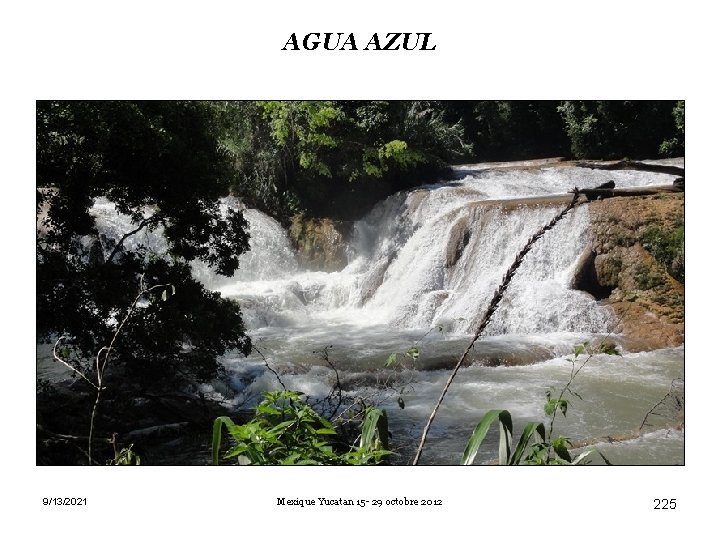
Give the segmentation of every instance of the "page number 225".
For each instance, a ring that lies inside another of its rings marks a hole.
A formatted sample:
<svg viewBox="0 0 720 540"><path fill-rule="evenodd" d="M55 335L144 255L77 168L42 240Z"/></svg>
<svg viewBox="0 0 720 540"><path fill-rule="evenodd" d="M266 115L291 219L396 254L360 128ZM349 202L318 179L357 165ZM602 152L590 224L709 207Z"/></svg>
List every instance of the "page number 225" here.
<svg viewBox="0 0 720 540"><path fill-rule="evenodd" d="M669 509L673 510L676 509L676 499L654 499L654 505L655 503L654 509L664 510Z"/></svg>

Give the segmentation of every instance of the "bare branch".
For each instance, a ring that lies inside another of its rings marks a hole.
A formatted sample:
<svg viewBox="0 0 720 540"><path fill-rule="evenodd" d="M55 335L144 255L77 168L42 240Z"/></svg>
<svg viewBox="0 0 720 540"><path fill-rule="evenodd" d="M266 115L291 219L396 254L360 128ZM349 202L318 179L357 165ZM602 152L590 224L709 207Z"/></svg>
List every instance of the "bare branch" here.
<svg viewBox="0 0 720 540"><path fill-rule="evenodd" d="M278 373L270 366L266 358L259 348L253 344L252 347L260 356L265 364L268 370L272 372L275 376L281 386L282 386L283 390L287 391L287 389L280 377Z"/></svg>
<svg viewBox="0 0 720 540"><path fill-rule="evenodd" d="M88 437L86 436L78 436L65 434L61 434L55 433L47 429L43 426L39 424L36 424L36 429L48 435L49 437L59 439L71 441L87 441ZM100 438L95 438L96 441L104 442L108 443L112 443L114 439Z"/></svg>
<svg viewBox="0 0 720 540"><path fill-rule="evenodd" d="M674 379L671 383L670 390L657 402L653 406L645 415L638 429L639 432L646 426L650 426L648 421L650 416L653 415L662 416L662 414L655 411L663 405L667 404L667 401L671 398L675 398L675 403L673 407L679 410L682 410L684 406L684 397L683 399L680 393L680 389L676 388L676 383L680 382L681 383L685 381L682 379Z"/></svg>
<svg viewBox="0 0 720 540"><path fill-rule="evenodd" d="M630 160L622 160L610 162L592 162L580 161L575 164L578 167L602 170L635 170L674 175L685 176L685 169L682 167L667 165L651 164Z"/></svg>
<svg viewBox="0 0 720 540"><path fill-rule="evenodd" d="M315 353L319 353L334 372L336 377L336 383L333 387L332 391L325 399L329 403L332 396L336 388L338 392L338 402L334 410L329 417L331 420L336 415L341 406L342 402L342 388L338 371L330 360L328 350L332 345L324 347L321 351L312 351Z"/></svg>
<svg viewBox="0 0 720 540"><path fill-rule="evenodd" d="M90 422L90 428L88 440L88 450L87 454L91 465L92 444L95 419L103 387L102 383L108 363L109 357L115 342L123 327L129 319L140 299L146 294L156 289L171 287L171 284L158 284L144 290L144 274L140 276L140 283L141 289L129 308L124 318L113 335L110 344L101 348L96 357L96 364L98 380L96 399L93 406ZM104 358L101 364L100 357L103 352L105 352Z"/></svg>
<svg viewBox="0 0 720 540"><path fill-rule="evenodd" d="M78 375L92 386L97 389L99 389L98 385L89 380L83 373L67 362L57 354L57 348L61 341L70 337L66 335L63 335L58 338L53 347L53 356L55 360L61 363L67 367L72 371Z"/></svg>

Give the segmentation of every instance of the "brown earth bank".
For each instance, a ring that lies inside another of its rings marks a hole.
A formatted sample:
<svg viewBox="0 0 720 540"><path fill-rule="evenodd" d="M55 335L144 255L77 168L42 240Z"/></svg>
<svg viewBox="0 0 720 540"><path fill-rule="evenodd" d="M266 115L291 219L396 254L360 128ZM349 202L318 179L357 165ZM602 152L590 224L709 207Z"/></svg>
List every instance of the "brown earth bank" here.
<svg viewBox="0 0 720 540"><path fill-rule="evenodd" d="M623 345L626 350L637 351L681 345L684 341L684 193L673 193L638 197L612 198L589 203L592 239L578 266L573 285L578 289L585 290L612 307L619 321L616 331L624 336Z"/></svg>

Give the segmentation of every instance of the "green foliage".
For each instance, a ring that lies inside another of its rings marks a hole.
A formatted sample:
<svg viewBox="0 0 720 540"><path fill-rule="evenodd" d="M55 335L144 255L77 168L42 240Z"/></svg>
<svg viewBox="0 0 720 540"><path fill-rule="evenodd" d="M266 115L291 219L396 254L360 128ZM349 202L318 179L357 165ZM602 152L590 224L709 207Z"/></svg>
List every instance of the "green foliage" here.
<svg viewBox="0 0 720 540"><path fill-rule="evenodd" d="M492 424L497 421L499 428L499 440L498 461L499 465L552 465L556 464L571 465L576 465L584 462L590 451L585 452L573 459L568 448L569 440L564 437L558 437L550 441L546 439L544 424L537 422L528 423L525 427L517 445L512 449L512 419L510 413L506 410L493 410L486 413L476 427L465 448L461 464L470 465L474 462L479 448L487 435ZM530 445L531 437L535 441Z"/></svg>
<svg viewBox="0 0 720 540"><path fill-rule="evenodd" d="M424 162L425 158L422 153L416 150L410 149L405 141L393 140L386 143L376 150L372 148L366 149L363 154L363 170L370 176L380 177L389 170L391 162L395 162L401 168L406 169L415 166Z"/></svg>
<svg viewBox="0 0 720 540"><path fill-rule="evenodd" d="M660 154L664 156L670 156L681 155L684 153L685 119L685 101L678 101L675 105L672 112L675 122L676 132L674 136L662 142L659 149Z"/></svg>
<svg viewBox="0 0 720 540"><path fill-rule="evenodd" d="M463 453L462 464L469 465L473 463L480 445L485 438L493 422L497 420L500 428L498 458L500 464L508 464L510 453L512 434L512 421L510 413L505 410L491 410L485 414L474 430Z"/></svg>
<svg viewBox="0 0 720 540"><path fill-rule="evenodd" d="M639 289L644 290L648 290L653 289L661 285L665 282L665 276L660 272L656 271L653 266L646 264L640 264L637 268L634 278Z"/></svg>
<svg viewBox="0 0 720 540"><path fill-rule="evenodd" d="M624 156L641 157L683 154L684 102L635 101L264 101L260 102L219 102L212 104L220 119L222 148L235 164L234 191L251 204L287 223L294 213L342 219L357 219L377 201L398 190L414 187L438 176L449 164L479 160L510 160L573 155L577 157L611 158Z"/></svg>
<svg viewBox="0 0 720 540"><path fill-rule="evenodd" d="M269 133L278 155L282 156L282 172L272 182L283 181L282 189L295 193L308 213L341 218L358 217L379 199L402 188L428 180L419 176L422 171L437 173L454 156L467 154L468 145L464 142L461 126L447 123L440 105L429 102L408 102L286 101L257 103L262 119L269 127Z"/></svg>
<svg viewBox="0 0 720 540"><path fill-rule="evenodd" d="M684 224L679 224L672 228L664 228L653 225L644 230L641 236L641 241L644 248L648 250L659 263L663 265L665 269L669 274L682 283L684 283Z"/></svg>
<svg viewBox="0 0 720 540"><path fill-rule="evenodd" d="M599 352L603 354L620 356L620 352L615 343L603 341L599 346Z"/></svg>
<svg viewBox="0 0 720 540"><path fill-rule="evenodd" d="M546 438L546 432L544 424L539 422L531 422L526 425L520 438L514 450L512 444L512 416L507 410L491 410L486 413L475 428L465 448L461 464L466 465L473 464L480 446L486 437L492 424L497 421L499 428L499 439L498 464L503 465L574 465L583 464L590 453L596 450L588 450L573 458L569 450L569 440L565 437L557 437L551 440Z"/></svg>
<svg viewBox="0 0 720 540"><path fill-rule="evenodd" d="M408 359L413 363L420 358L420 353L419 344L423 342L435 329L442 334L445 330L441 324L439 326L431 328L423 335L410 347L406 350L400 358L398 358L398 353L394 352L388 356L385 362L385 367L390 367L394 365L400 365L407 362ZM400 367L407 367L406 364Z"/></svg>
<svg viewBox="0 0 720 540"><path fill-rule="evenodd" d="M141 459L139 455L132 450L132 443L129 447L118 450L115 451L115 457L107 462L108 465L141 465Z"/></svg>
<svg viewBox="0 0 720 540"><path fill-rule="evenodd" d="M673 109L673 115L675 122L676 127L680 134L685 135L685 101L678 101L675 105Z"/></svg>
<svg viewBox="0 0 720 540"><path fill-rule="evenodd" d="M661 142L675 135L677 116L673 111L677 106L676 102L668 101L564 101L558 106L558 110L565 124L565 130L570 142L570 149L573 157L597 159L642 158L659 157ZM679 155L675 151L669 155Z"/></svg>
<svg viewBox="0 0 720 540"><path fill-rule="evenodd" d="M549 101L481 101L477 102L454 102L448 105L462 115L465 130L473 144L476 159L485 160L512 160L564 156L568 154L568 144L561 118L557 110L559 102Z"/></svg>
<svg viewBox="0 0 720 540"><path fill-rule="evenodd" d="M405 355L413 360L417 360L418 359L420 354L417 346L413 346L406 351Z"/></svg>
<svg viewBox="0 0 720 540"><path fill-rule="evenodd" d="M336 148L340 141L332 135L332 129L336 123L342 119L344 113L331 102L325 101L267 101L258 103L265 117L270 123L272 136L280 147L286 146L297 155L298 162L301 167L323 176L331 176L330 168L323 154L326 149Z"/></svg>
<svg viewBox="0 0 720 540"><path fill-rule="evenodd" d="M621 356L620 350L618 348L616 343L606 340L602 340L591 347L590 341L586 341L581 344L576 346L574 350L574 357L570 361L574 363L577 358L582 354L588 354L588 359L597 353ZM573 373L576 373L575 369L573 367Z"/></svg>
<svg viewBox="0 0 720 540"><path fill-rule="evenodd" d="M385 450L389 449L389 440L388 419L385 411L377 408L371 408L366 411L361 433L360 449L368 451Z"/></svg>
<svg viewBox="0 0 720 540"><path fill-rule="evenodd" d="M375 408L367 408L361 430L361 445L342 453L335 448L339 445L337 432L329 421L319 415L301 399L302 394L291 391L265 392L263 401L255 408L255 417L247 424L237 425L228 417L217 417L213 426L212 449L213 463L218 465L222 429L224 425L234 442L234 446L225 453L224 458L242 457L241 463L285 465L332 464L354 465L380 463L388 454L388 422L386 412Z"/></svg>
<svg viewBox="0 0 720 540"><path fill-rule="evenodd" d="M546 391L546 403L544 407L545 412L548 416L552 416L556 411L560 411L564 416L566 416L569 403L568 400L556 397L555 389L552 387Z"/></svg>
<svg viewBox="0 0 720 540"><path fill-rule="evenodd" d="M263 110L253 102L213 102L221 121L221 147L229 156L233 164L234 175L232 181L233 192L244 200L248 205L259 209L286 223L292 215L299 213L302 209L300 201L292 186L294 158L278 146L272 134L271 126L263 114Z"/></svg>
<svg viewBox="0 0 720 540"><path fill-rule="evenodd" d="M416 361L420 356L420 352L416 344L403 353L403 357L411 360ZM385 362L385 367L390 367L399 363L397 353L391 353L388 357Z"/></svg>
<svg viewBox="0 0 720 540"><path fill-rule="evenodd" d="M385 367L389 367L397 363L397 353L391 353L388 357L385 362Z"/></svg>

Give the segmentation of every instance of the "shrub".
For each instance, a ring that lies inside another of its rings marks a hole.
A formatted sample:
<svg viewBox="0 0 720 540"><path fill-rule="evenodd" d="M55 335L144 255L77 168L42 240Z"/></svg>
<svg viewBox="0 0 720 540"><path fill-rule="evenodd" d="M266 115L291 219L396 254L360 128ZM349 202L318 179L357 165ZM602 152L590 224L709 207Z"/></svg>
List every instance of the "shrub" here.
<svg viewBox="0 0 720 540"><path fill-rule="evenodd" d="M281 465L312 465L325 464L342 465L377 464L390 454L388 450L388 423L385 411L375 408L366 408L359 446L342 453L337 450L340 445L338 435L331 423L316 412L301 399L302 393L290 391L264 392L264 399L255 409L255 417L247 424L237 425L227 416L219 417L214 422L212 446L213 463L218 465L221 434L223 424L236 444L223 455L226 459L236 457L241 464Z"/></svg>
<svg viewBox="0 0 720 540"><path fill-rule="evenodd" d="M643 233L641 239L643 247L648 250L659 263L663 265L666 271L677 280L684 283L684 224L679 224L671 229L662 228L655 226L648 227Z"/></svg>

